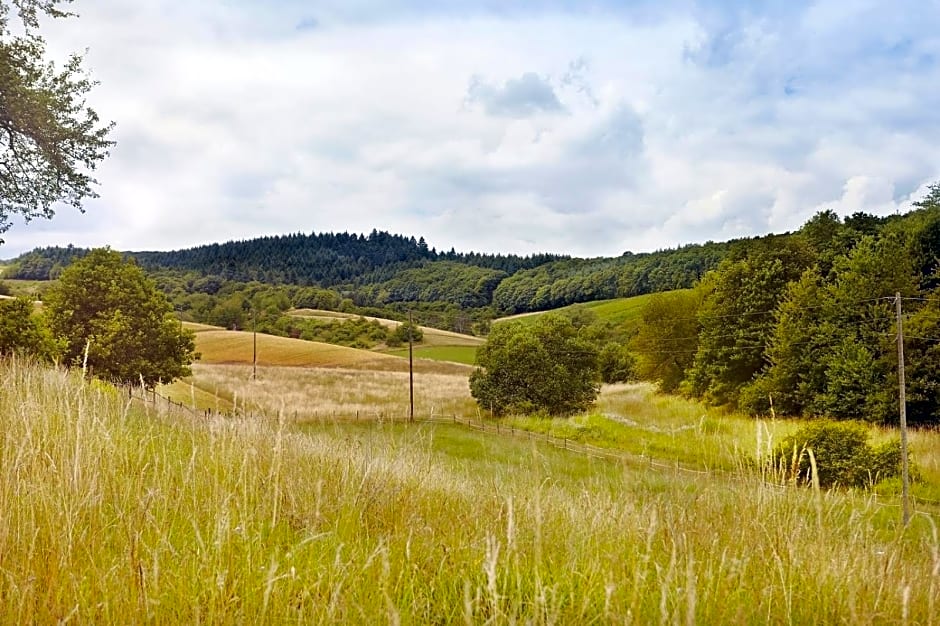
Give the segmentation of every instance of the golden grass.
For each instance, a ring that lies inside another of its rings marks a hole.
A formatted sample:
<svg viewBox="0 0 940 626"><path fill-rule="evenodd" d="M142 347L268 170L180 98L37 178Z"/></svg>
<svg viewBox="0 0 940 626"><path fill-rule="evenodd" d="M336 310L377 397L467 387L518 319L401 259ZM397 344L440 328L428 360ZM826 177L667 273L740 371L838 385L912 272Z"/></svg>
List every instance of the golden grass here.
<svg viewBox="0 0 940 626"><path fill-rule="evenodd" d="M218 406L237 409L241 413L262 414L271 417L283 416L298 420L329 419L397 419L409 416L409 378L406 372L354 370L350 369L259 367L257 380L252 380L251 366L194 364L192 382L179 382L168 389L174 400L190 406L192 398L191 387L201 394L196 399L196 408L203 409ZM476 413L476 406L470 395L467 377L458 374L420 373L415 375L415 409L417 417L464 415Z"/></svg>
<svg viewBox="0 0 940 626"><path fill-rule="evenodd" d="M257 338L258 364L287 366L328 367L348 366L369 361L386 359L390 357L330 344L311 342L262 334L258 333ZM196 334L196 349L201 355L201 361L208 363L252 363L254 338L252 332L219 330L207 330Z"/></svg>
<svg viewBox="0 0 940 626"><path fill-rule="evenodd" d="M277 366L335 368L335 367L382 371L408 371L408 360L381 353L324 343L267 335L259 333L257 337L258 365ZM253 352L253 337L251 332L219 330L206 330L196 333L196 348L203 363L212 364L251 364ZM465 365L427 360L415 360L415 370L421 372L451 373L468 375L472 368Z"/></svg>
<svg viewBox="0 0 940 626"><path fill-rule="evenodd" d="M940 542L935 522L921 514L904 533L897 527L895 512L853 494L778 490L754 480L728 481L651 472L610 462L588 461L518 439L489 437L448 426L327 425L295 432L279 421L219 419L193 421L145 409L104 385L88 385L63 372L12 363L0 368L0 623L401 624L940 624Z"/></svg>

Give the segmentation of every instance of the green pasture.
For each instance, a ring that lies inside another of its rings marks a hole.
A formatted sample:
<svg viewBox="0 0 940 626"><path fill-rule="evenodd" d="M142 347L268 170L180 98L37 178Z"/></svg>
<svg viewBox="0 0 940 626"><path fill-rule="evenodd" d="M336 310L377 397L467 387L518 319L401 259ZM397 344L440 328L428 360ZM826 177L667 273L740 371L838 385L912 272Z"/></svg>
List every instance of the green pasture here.
<svg viewBox="0 0 940 626"><path fill-rule="evenodd" d="M471 365L476 364L476 358L477 346L415 346L413 355L417 358L460 363ZM392 350L387 353L401 357L408 357L408 348Z"/></svg>
<svg viewBox="0 0 940 626"><path fill-rule="evenodd" d="M625 324L634 326L638 324L643 306L655 294L647 294L633 297L574 304L551 310L532 313L526 313L497 319L493 323L500 323L508 321L514 321L532 325L538 317L550 313L559 313L567 315L575 314L579 311L589 311L597 316L598 320L607 322L617 325Z"/></svg>

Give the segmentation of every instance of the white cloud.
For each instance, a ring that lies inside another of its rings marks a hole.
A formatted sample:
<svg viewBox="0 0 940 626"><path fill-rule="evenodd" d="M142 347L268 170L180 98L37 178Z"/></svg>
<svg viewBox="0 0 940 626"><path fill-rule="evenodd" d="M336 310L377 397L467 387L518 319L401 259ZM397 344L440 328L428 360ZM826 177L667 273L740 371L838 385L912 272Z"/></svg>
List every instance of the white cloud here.
<svg viewBox="0 0 940 626"><path fill-rule="evenodd" d="M101 114L118 122L112 156L99 170L101 199L89 202L84 217L64 207L53 221L14 225L0 254L7 257L34 246L71 243L133 249L172 248L281 232L389 230L419 236L441 249L610 255L796 228L818 210L890 212L907 207L940 173L940 91L940 19L914 0L892 4L824 0L804 9L796 5L717 3L691 13L682 1L578 12L547 0L501 15L469 3L456 5L320 3L313 8L293 3L78 0L81 18L45 26L54 54L90 47L88 62L99 82L91 101Z"/></svg>

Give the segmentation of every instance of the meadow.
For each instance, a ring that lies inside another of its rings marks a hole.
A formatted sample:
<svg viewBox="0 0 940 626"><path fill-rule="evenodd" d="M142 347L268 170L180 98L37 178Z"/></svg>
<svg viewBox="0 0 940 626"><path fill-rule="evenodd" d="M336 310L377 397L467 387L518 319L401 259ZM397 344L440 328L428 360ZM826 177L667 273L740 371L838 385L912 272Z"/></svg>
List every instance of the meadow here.
<svg viewBox="0 0 940 626"><path fill-rule="evenodd" d="M579 311L588 311L596 316L598 320L607 322L617 326L624 326L629 329L634 328L639 324L641 312L646 302L654 295L652 293L638 296L574 304L548 311L544 311L518 314L497 319L493 323L501 323L507 321L516 321L526 324L533 324L539 316L559 313L565 315L573 314Z"/></svg>
<svg viewBox="0 0 940 626"><path fill-rule="evenodd" d="M295 422L285 417L196 419L139 402L105 384L82 382L80 375L9 360L0 365L0 623L486 623L580 624L601 623L937 623L940 588L940 543L934 517L919 512L906 530L899 527L897 510L864 493L780 489L747 472L735 477L652 470L640 463L589 458L519 437L494 436L451 425L353 421Z"/></svg>
<svg viewBox="0 0 940 626"><path fill-rule="evenodd" d="M740 471L743 463L759 464L768 460L775 445L802 425L796 420L761 420L713 408L676 396L661 394L649 383L604 385L593 410L568 418L554 418L515 416L498 420L503 426L548 435L558 439L605 448L695 471L723 473ZM160 388L160 393L176 401L200 410L238 411L244 414L275 416L284 415L298 421L403 419L409 415L408 375L406 369L389 370L385 361L375 362L369 351L353 350L362 360L345 362L345 366L283 367L261 365L254 380L249 364L233 365L226 361L196 363L193 378ZM489 419L471 397L467 380L470 368L434 361L416 361L415 390L415 415L422 419L455 416L483 421ZM913 485L912 494L940 513L940 433L927 430L911 432L910 446L920 479ZM870 435L874 442L897 437L896 430L871 426ZM897 481L879 484L877 492L893 498L900 492ZM328 353L337 347L321 344Z"/></svg>
<svg viewBox="0 0 940 626"><path fill-rule="evenodd" d="M428 346L418 345L413 349L414 357L439 361L458 363L462 363L466 365L474 365L476 362L476 356L477 346L471 346L450 345ZM399 357L409 357L409 352L407 348L390 350L387 353Z"/></svg>
<svg viewBox="0 0 940 626"><path fill-rule="evenodd" d="M307 341L259 333L255 337L252 332L226 330L211 326L185 322L184 326L195 332L196 346L202 364L251 364L256 353L258 365L267 366L315 367L335 368L340 367L352 369L407 372L409 367L407 359L377 351L363 350L319 342ZM441 362L423 358L417 358L414 367L417 372L468 374L471 369L466 364Z"/></svg>

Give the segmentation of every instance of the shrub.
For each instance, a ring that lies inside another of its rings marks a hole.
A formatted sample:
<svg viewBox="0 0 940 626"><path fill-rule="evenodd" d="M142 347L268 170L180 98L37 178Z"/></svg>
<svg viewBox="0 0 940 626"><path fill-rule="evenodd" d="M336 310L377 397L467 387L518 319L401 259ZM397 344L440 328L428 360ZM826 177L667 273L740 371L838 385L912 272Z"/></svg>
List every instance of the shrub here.
<svg viewBox="0 0 940 626"><path fill-rule="evenodd" d="M608 343L601 350L598 356L598 369L602 382L607 383L625 382L633 379L636 362L635 357L624 346L614 343Z"/></svg>
<svg viewBox="0 0 940 626"><path fill-rule="evenodd" d="M492 329L486 344L477 351L477 362L481 367L473 372L470 379L471 393L483 409L489 409L496 415L542 411L550 415L566 415L585 409L593 402L597 394L597 352L593 344L577 337L577 331L569 320L558 315L541 316L531 327L518 322L498 324Z"/></svg>
<svg viewBox="0 0 940 626"><path fill-rule="evenodd" d="M409 333L410 331L412 341L416 343L423 341L423 332L420 327L409 322L403 322L397 326L394 330L389 331L386 341L387 345L391 347L397 347L408 343L409 339Z"/></svg>
<svg viewBox="0 0 940 626"><path fill-rule="evenodd" d="M852 422L836 422L828 420L820 420L807 425L782 441L775 449L774 458L777 465L785 469L791 479L808 483L812 478L808 450L812 450L816 463L820 486L825 487L837 486L850 487L866 486L900 474L901 455L899 443L892 441L872 449L868 442L868 432L865 426Z"/></svg>

